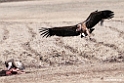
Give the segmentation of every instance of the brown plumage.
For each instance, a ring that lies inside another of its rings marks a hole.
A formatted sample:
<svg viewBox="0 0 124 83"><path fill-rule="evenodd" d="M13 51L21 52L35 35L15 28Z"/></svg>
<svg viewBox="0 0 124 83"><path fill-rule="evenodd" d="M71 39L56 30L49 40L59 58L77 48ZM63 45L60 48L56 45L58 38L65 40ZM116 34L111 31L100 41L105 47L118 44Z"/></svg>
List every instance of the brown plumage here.
<svg viewBox="0 0 124 83"><path fill-rule="evenodd" d="M105 19L109 19L113 18L114 14L115 13L109 10L105 10L103 11L98 11L92 12L86 20L86 22L85 20L86 26L88 29L93 27L100 21L103 23L104 18Z"/></svg>
<svg viewBox="0 0 124 83"><path fill-rule="evenodd" d="M41 28L40 31L41 33L42 31L41 36L42 34L44 38L46 35L46 38L50 36L57 35L55 36L60 36L64 37L69 36L76 36L80 35L80 31L76 31L77 27L78 29L77 25L72 25L74 26L64 26L60 27L46 28Z"/></svg>
<svg viewBox="0 0 124 83"><path fill-rule="evenodd" d="M101 21L101 25L104 21L104 19L109 19L113 18L114 14L115 13L109 10L105 10L103 11L98 11L92 12L86 20L82 22L72 26L65 26L59 27L45 28L41 28L40 31L41 35L43 35L43 37L47 37L45 38L52 36L57 35L55 36L60 36L64 37L69 36L77 36L81 34L81 37L87 36L87 34L90 38L90 32L91 34L94 29L93 27L99 22ZM83 32L84 35L82 35Z"/></svg>

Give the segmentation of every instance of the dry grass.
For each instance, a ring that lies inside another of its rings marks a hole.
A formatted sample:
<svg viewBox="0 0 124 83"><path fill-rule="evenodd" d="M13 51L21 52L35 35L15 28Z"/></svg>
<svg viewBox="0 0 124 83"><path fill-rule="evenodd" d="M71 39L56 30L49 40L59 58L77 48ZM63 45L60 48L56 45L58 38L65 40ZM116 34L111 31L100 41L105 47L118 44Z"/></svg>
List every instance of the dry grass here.
<svg viewBox="0 0 124 83"><path fill-rule="evenodd" d="M66 1L60 0L61 1L53 0L54 1L48 0L37 1L22 2L2 3L0 5L0 34L1 32L0 39L0 58L1 69L5 68L4 67L4 61L11 58L18 58L22 60L25 64L27 68L26 71L31 71L31 73L26 74L22 75L5 77L1 77L0 80L3 83L10 83L23 81L23 83L27 83L28 82L33 83L37 83L41 82L46 83L52 82L57 83L64 83L62 82L69 83L82 83L82 81L88 83L105 83L107 79L110 83L113 79L116 83L120 80L121 83L124 76L123 68L124 58L124 30L123 25L124 27L124 22L123 9L122 9L124 2L123 0L114 0L110 1L106 0L93 0L95 1L83 0L84 1L76 0L77 1L71 0ZM102 10L109 9L114 11L115 15L114 19L105 21L103 26L99 25L95 26L95 30L92 35L92 41L88 41L88 40L84 38L80 38L80 36L74 37L59 37L55 36L48 38L42 38L39 33L39 29L42 27L50 27L59 26L72 25L80 22L86 19L90 12L97 10ZM7 80L4 79L7 78Z"/></svg>

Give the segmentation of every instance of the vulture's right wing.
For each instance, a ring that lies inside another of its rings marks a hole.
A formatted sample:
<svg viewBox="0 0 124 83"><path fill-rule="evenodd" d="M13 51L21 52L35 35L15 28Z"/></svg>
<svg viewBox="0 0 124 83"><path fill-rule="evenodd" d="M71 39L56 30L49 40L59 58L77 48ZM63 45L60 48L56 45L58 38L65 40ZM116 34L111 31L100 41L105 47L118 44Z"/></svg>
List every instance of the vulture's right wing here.
<svg viewBox="0 0 124 83"><path fill-rule="evenodd" d="M77 25L73 25L75 26L67 26L59 27L47 28L43 28L39 29L42 36L43 34L43 37L47 37L45 38L52 36L57 35L55 36L60 36L64 37L69 36L76 36L81 35L79 34L81 33L76 31L77 27Z"/></svg>

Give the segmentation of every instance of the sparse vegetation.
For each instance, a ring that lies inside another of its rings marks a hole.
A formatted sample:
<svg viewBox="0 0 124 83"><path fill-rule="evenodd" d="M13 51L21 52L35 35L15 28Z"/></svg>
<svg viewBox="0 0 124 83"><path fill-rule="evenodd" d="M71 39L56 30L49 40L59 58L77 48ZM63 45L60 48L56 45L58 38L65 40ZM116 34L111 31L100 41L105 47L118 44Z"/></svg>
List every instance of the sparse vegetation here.
<svg viewBox="0 0 124 83"><path fill-rule="evenodd" d="M19 2L7 3L1 3L0 6L0 51L0 69L5 68L4 63L7 59L13 58L17 58L21 60L26 66L26 71L30 71L30 73L21 75L4 77L2 79L0 76L0 83L9 83L20 82L40 83L38 82L48 83L52 82L57 83L83 83L81 82L91 83L91 80L95 83L103 83L110 78L117 79L118 78L123 80L124 76L124 21L123 12L124 14L123 8L124 0L82 0L84 1L78 0L43 0L41 1L33 1L29 2L25 1L23 4ZM103 26L98 25L94 28L96 28L91 36L92 40L87 40L87 38L80 38L80 36L74 37L59 37L55 36L48 38L42 38L39 33L39 29L45 26L49 27L60 26L72 25L81 22L91 12L97 10L103 10L107 8L112 9L115 13L114 19L110 20L104 22ZM85 82L89 80L90 82Z"/></svg>

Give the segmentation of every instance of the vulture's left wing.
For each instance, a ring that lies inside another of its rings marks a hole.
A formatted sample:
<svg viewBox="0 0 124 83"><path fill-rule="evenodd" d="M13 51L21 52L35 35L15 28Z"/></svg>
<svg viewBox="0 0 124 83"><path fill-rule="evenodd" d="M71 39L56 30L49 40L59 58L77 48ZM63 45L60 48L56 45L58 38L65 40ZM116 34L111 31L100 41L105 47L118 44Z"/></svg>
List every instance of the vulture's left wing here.
<svg viewBox="0 0 124 83"><path fill-rule="evenodd" d="M86 20L85 23L86 23L86 27L90 29L91 28L95 26L100 20L102 23L104 19L109 19L113 18L114 14L115 13L109 10L105 10L103 11L98 11L92 12Z"/></svg>

